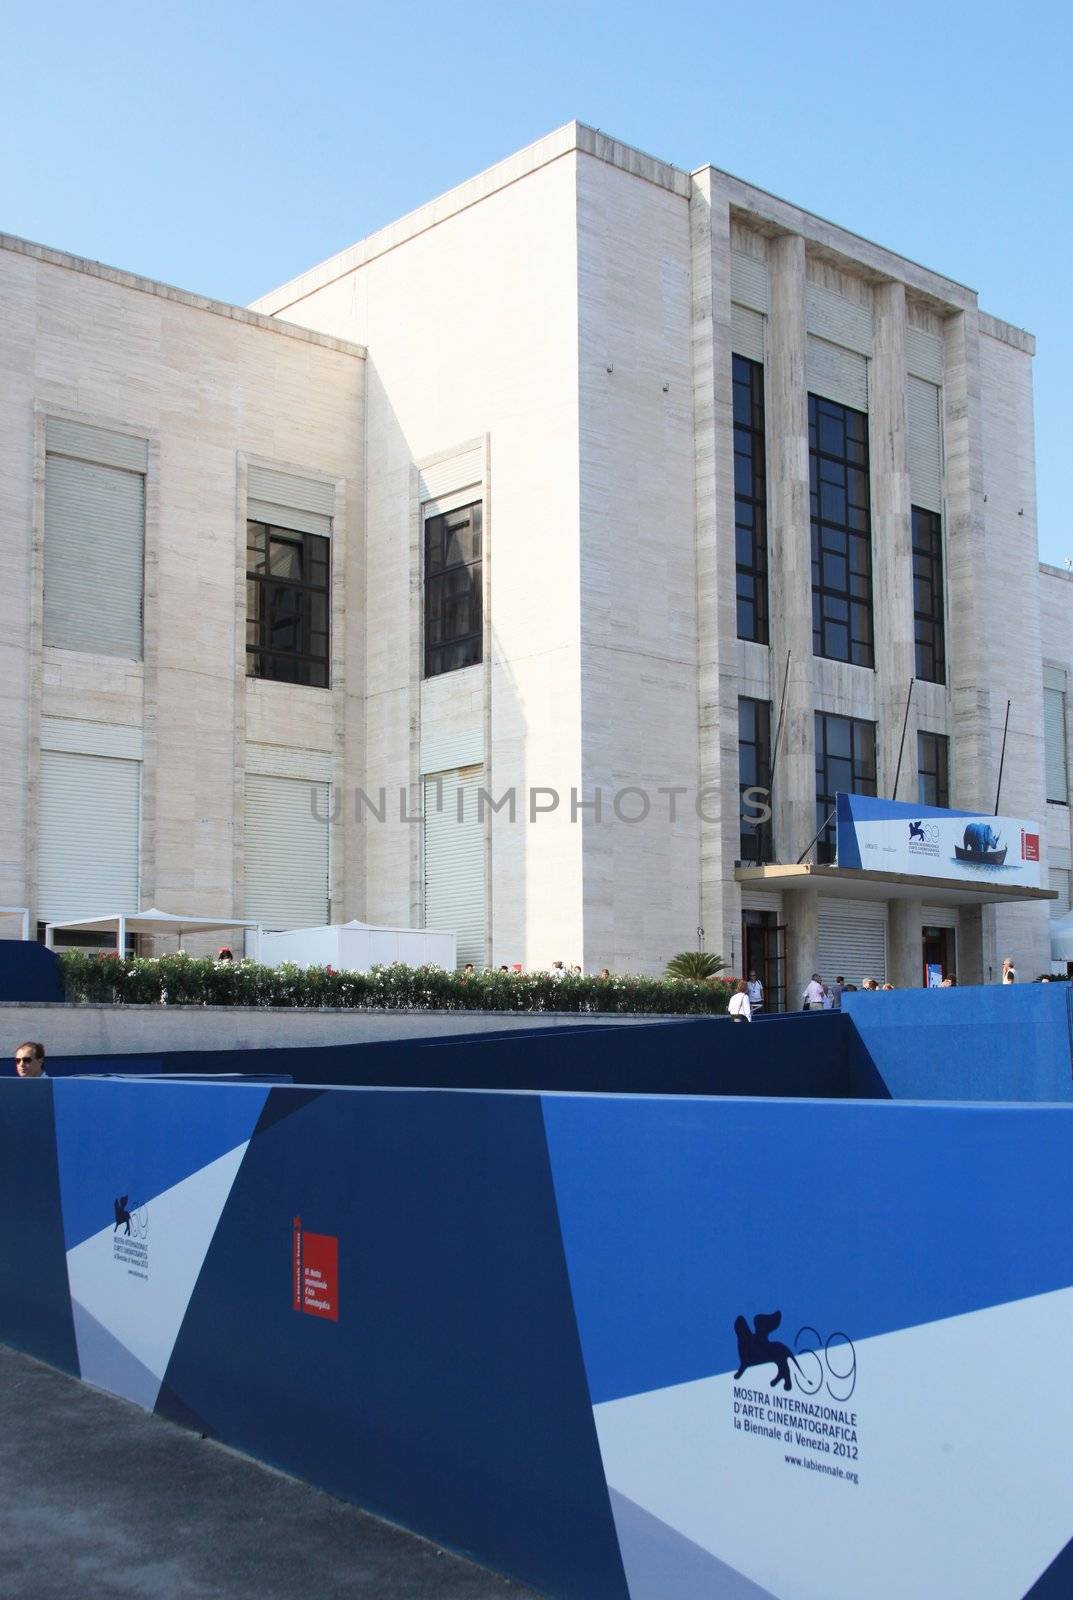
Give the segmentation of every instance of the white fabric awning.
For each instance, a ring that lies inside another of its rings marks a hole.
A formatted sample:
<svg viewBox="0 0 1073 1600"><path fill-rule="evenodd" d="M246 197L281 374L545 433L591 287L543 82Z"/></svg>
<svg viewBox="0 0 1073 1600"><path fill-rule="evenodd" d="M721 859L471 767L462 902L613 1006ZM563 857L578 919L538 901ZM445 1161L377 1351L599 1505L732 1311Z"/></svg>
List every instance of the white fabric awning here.
<svg viewBox="0 0 1073 1600"><path fill-rule="evenodd" d="M184 914L165 912L155 907L135 913L114 913L68 921L47 924L45 942L51 948L53 935L57 930L115 932L118 940L121 929L123 934L137 933L153 935L175 934L181 938L184 934L227 931L239 928L258 928L258 922L232 917L214 918L195 913Z"/></svg>

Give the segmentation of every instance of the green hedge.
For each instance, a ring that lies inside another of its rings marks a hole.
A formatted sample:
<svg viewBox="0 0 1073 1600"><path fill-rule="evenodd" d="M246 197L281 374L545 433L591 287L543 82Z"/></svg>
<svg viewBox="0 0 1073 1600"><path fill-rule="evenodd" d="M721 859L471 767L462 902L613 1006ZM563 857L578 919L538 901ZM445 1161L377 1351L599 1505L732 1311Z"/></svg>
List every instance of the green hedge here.
<svg viewBox="0 0 1073 1600"><path fill-rule="evenodd" d="M632 977L553 979L549 973L507 974L492 970L464 976L435 967L385 966L368 973L289 965L271 968L249 961L222 963L180 955L120 960L116 957L67 952L60 955L68 1001L101 1005L109 1003L389 1010L469 1010L485 1012L530 1012L702 1014L725 1013L732 983Z"/></svg>

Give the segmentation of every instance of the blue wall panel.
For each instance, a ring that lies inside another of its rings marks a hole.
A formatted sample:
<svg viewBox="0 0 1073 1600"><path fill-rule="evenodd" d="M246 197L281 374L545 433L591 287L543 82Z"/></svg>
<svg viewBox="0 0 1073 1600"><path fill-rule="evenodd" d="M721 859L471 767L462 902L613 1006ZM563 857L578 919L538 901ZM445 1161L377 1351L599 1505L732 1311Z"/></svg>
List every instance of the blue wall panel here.
<svg viewBox="0 0 1073 1600"><path fill-rule="evenodd" d="M67 1283L51 1080L0 1081L0 1339L27 1351L68 1372L79 1373Z"/></svg>
<svg viewBox="0 0 1073 1600"><path fill-rule="evenodd" d="M965 1101L1073 1102L1073 1028L1071 1024L1072 984L1058 983L850 994L842 1002L855 1031L849 1045L851 1092L874 1094L877 1075L892 1098Z"/></svg>

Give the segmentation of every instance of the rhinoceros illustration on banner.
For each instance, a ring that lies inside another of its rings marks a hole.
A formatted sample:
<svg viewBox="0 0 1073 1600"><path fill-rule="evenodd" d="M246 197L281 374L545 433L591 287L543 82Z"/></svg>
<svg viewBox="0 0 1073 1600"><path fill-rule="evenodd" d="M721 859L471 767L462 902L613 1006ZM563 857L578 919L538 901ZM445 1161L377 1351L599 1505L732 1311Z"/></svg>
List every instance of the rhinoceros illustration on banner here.
<svg viewBox="0 0 1073 1600"><path fill-rule="evenodd" d="M1005 846L999 849L1000 836L986 821L974 821L967 824L964 830L962 846L955 846L955 859L977 865L1001 865L1005 862L1007 850Z"/></svg>

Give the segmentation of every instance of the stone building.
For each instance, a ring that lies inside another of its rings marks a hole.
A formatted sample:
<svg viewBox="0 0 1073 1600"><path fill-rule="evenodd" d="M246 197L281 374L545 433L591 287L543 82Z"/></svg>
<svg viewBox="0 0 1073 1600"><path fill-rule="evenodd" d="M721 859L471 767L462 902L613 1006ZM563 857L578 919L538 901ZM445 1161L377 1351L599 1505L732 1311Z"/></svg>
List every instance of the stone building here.
<svg viewBox="0 0 1073 1600"><path fill-rule="evenodd" d="M653 972L699 939L737 968L759 964L791 1005L811 969L918 984L926 957L985 982L1009 952L1026 975L1047 967L1047 904L933 884L854 883L831 866L830 801L837 788L992 812L1007 703L1011 703L1000 812L1044 819L1044 660L1071 654L1043 644L1035 513L1030 336L985 313L968 289L708 166L689 175L573 123L240 311L11 239L0 253L7 330L1 337L0 564L17 603L0 690L5 828L0 899L49 919L99 909L102 896L297 926L326 919L456 928L461 959ZM101 503L86 558L84 506ZM771 787L769 823L752 793Z"/></svg>

